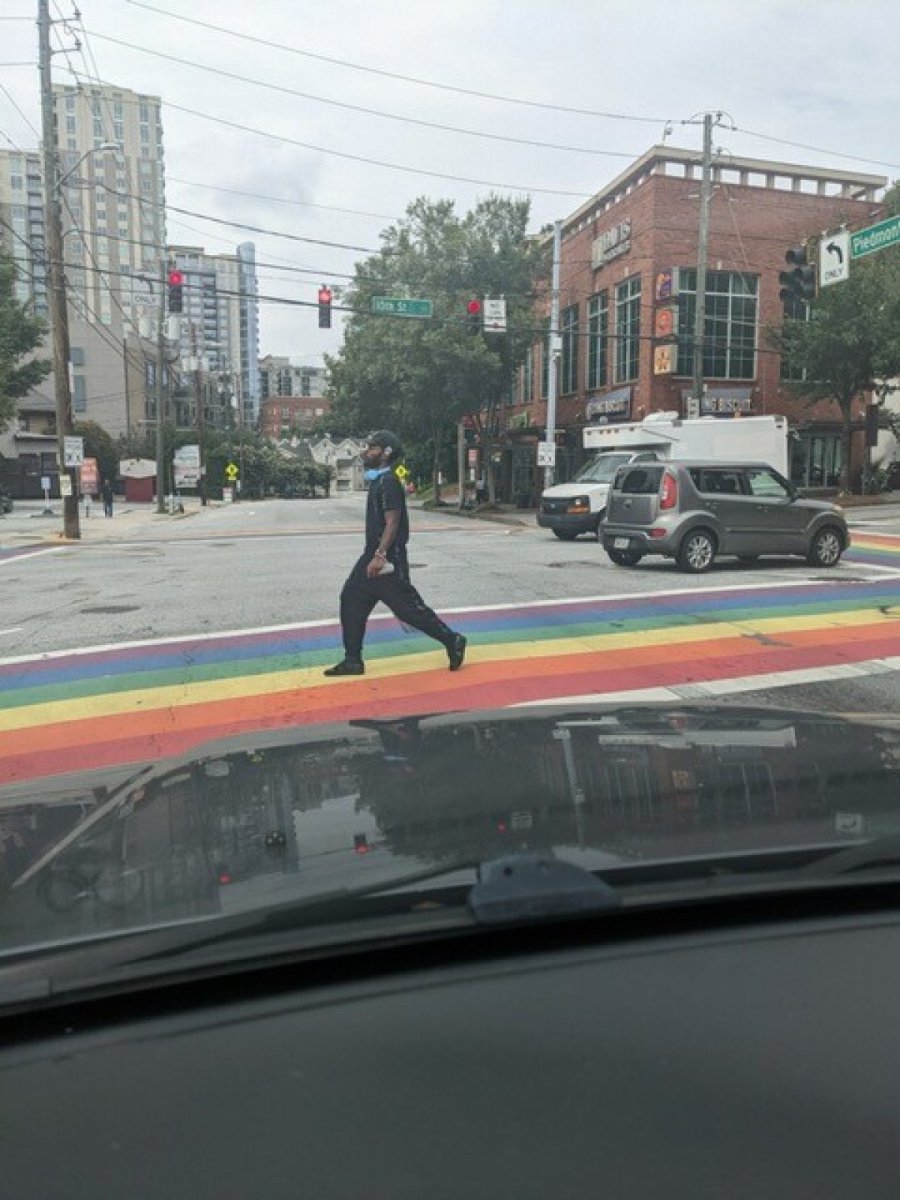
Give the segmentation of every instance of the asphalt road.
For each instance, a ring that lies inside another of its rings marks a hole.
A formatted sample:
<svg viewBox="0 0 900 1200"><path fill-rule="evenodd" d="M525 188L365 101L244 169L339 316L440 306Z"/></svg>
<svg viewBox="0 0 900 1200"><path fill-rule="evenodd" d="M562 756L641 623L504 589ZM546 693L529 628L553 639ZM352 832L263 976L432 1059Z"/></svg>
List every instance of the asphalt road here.
<svg viewBox="0 0 900 1200"><path fill-rule="evenodd" d="M36 516L42 506L21 506L0 521L0 659L121 642L335 620L340 583L362 547L364 496L343 495L320 501L272 501L198 509L176 519L120 504L112 521L96 509L83 523L83 538L79 544L61 545L52 542L60 522ZM564 544L536 527L529 513L487 521L413 509L410 554L414 580L428 602L443 613L475 607L655 593L821 581L826 583L900 576L900 555L894 567L850 557L832 571L813 570L800 560L771 560L749 569L727 559L702 576L681 575L670 562L647 560L632 571L614 567L591 538ZM747 703L755 694L767 703L804 703L812 707L900 710L900 681L894 671L852 681L812 683L721 697ZM855 511L850 518L859 532L900 534L900 506Z"/></svg>

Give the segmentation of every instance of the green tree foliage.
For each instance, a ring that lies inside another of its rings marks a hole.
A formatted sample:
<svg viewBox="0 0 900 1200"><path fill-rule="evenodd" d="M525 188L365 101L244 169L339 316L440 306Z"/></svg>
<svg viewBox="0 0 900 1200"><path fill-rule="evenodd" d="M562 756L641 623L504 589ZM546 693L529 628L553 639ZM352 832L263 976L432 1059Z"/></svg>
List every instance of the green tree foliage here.
<svg viewBox="0 0 900 1200"><path fill-rule="evenodd" d="M33 357L33 353L42 343L47 331L46 323L29 313L27 305L17 300L15 294L16 269L10 256L0 252L0 430L4 429L15 417L15 402L43 380L51 371L50 360Z"/></svg>
<svg viewBox="0 0 900 1200"><path fill-rule="evenodd" d="M344 303L353 310L339 355L327 361L330 392L333 398L331 425L364 433L380 425L396 429L411 450L429 445L435 487L444 449L454 441L454 426L463 416L488 414L484 432L491 434L496 412L532 339L532 307L535 287L545 256L539 243L527 237L529 202L492 196L461 217L451 202L420 199L410 205L404 218L381 233L382 250L356 267L353 283L344 292ZM473 335L466 329L466 301L487 295L507 298L508 334ZM371 301L376 295L431 299L434 317L428 320L372 314Z"/></svg>
<svg viewBox="0 0 900 1200"><path fill-rule="evenodd" d="M79 422L74 425L74 433L84 439L84 456L90 458L95 458L98 463L100 478L115 481L118 474L118 465L120 458L119 447L107 431L95 422Z"/></svg>
<svg viewBox="0 0 900 1200"><path fill-rule="evenodd" d="M850 491L850 448L854 401L861 395L872 391L883 400L888 382L900 375L900 251L895 246L851 263L849 279L824 288L810 306L809 319L786 319L781 326L768 330L769 340L796 373L804 372L803 380L785 382L783 386L812 402L834 400L841 412L844 444L842 490ZM896 184L888 195L895 207L900 198Z"/></svg>

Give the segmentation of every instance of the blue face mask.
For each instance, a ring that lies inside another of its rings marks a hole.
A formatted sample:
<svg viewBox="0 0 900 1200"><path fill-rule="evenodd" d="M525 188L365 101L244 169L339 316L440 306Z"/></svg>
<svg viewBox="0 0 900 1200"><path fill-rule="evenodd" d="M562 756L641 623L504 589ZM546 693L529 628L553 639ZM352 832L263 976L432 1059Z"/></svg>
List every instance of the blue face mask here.
<svg viewBox="0 0 900 1200"><path fill-rule="evenodd" d="M387 467L386 468L376 469L371 468L364 471L364 479L368 482L372 482L378 479L382 475L389 472L391 468Z"/></svg>

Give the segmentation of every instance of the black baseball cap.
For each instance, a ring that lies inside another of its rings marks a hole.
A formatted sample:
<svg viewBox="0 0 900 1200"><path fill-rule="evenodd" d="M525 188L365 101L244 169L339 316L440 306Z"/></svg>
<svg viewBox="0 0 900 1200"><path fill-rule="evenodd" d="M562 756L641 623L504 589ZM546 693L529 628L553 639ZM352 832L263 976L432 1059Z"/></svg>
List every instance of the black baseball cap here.
<svg viewBox="0 0 900 1200"><path fill-rule="evenodd" d="M398 436L390 430L382 429L369 434L366 444L379 446L389 453L391 462L395 462L402 457L403 453L402 445Z"/></svg>

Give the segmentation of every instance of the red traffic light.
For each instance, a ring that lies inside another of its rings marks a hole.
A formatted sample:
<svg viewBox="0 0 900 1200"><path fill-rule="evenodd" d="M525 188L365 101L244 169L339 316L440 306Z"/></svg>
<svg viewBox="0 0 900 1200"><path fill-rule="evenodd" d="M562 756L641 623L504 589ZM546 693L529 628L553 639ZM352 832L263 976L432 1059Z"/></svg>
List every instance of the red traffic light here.
<svg viewBox="0 0 900 1200"><path fill-rule="evenodd" d="M332 289L325 287L320 287L318 294L318 300L319 304L330 304L332 301Z"/></svg>
<svg viewBox="0 0 900 1200"><path fill-rule="evenodd" d="M477 299L470 299L467 304L467 313L471 315L478 315L481 311L481 302Z"/></svg>
<svg viewBox="0 0 900 1200"><path fill-rule="evenodd" d="M175 270L170 270L168 273L168 282L170 286L175 287L183 285L184 280L184 276L182 272Z"/></svg>

